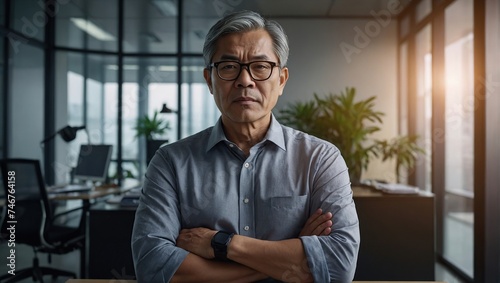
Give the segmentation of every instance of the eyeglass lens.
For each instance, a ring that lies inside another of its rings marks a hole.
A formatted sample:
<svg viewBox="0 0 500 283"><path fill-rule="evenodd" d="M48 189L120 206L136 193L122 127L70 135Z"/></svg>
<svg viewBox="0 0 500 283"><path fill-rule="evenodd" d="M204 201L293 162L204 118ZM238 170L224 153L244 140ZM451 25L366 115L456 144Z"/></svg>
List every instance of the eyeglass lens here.
<svg viewBox="0 0 500 283"><path fill-rule="evenodd" d="M222 79L228 80L232 80L236 79L239 75L241 71L242 65L247 66L251 77L255 80L264 80L268 79L271 75L273 69L273 65L269 62L261 61L252 62L248 64L242 64L238 62L228 61L218 63L217 67L217 71L219 75Z"/></svg>

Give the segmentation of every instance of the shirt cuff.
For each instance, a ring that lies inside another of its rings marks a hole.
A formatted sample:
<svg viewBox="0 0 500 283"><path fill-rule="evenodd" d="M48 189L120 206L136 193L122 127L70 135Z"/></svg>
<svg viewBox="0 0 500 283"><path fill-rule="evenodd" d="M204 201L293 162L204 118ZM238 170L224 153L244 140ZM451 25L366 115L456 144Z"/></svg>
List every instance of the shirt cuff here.
<svg viewBox="0 0 500 283"><path fill-rule="evenodd" d="M322 246L317 236L304 236L300 238L303 245L307 260L310 271L314 279L314 282L330 282L330 278L325 256L321 247Z"/></svg>

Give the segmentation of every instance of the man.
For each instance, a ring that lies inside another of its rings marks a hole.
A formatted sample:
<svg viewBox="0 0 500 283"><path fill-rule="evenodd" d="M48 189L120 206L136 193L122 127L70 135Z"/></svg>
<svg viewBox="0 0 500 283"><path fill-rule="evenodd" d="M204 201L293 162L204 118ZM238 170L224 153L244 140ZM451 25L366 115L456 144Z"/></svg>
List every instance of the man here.
<svg viewBox="0 0 500 283"><path fill-rule="evenodd" d="M350 282L354 275L359 244L359 228L346 165L337 148L332 144L279 124L271 112L283 91L288 78L286 63L288 55L288 42L283 30L276 22L266 20L256 13L244 10L227 16L212 26L207 36L203 51L206 64L204 75L207 85L221 113L221 117L215 126L192 136L160 148L148 167L134 226L132 248L138 282L253 282L261 280L268 282Z"/></svg>

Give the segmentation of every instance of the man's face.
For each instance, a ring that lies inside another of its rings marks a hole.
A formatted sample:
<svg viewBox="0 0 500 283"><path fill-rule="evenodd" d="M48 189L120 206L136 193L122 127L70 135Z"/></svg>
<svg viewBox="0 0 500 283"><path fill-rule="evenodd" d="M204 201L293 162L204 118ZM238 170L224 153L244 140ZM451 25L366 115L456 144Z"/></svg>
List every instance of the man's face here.
<svg viewBox="0 0 500 283"><path fill-rule="evenodd" d="M220 38L217 43L217 50L212 58L212 62L227 61L236 61L242 63L247 63L255 61L271 61L277 63L276 67L272 68L272 73L269 79L262 81L256 81L252 79L246 67L242 67L241 73L235 80L231 81L222 80L217 74L216 68L204 71L204 77L218 107L222 114L223 123L256 123L260 122L269 123L269 118L272 110L275 106L279 97L282 93L288 77L288 68L280 69L278 59L273 50L273 44L270 35L264 30L255 30L250 32L230 34Z"/></svg>

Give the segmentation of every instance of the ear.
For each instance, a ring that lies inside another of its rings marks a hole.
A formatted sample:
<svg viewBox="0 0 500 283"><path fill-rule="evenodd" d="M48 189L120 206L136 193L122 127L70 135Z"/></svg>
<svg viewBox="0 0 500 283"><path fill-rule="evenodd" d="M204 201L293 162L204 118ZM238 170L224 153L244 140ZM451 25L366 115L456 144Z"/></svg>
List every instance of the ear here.
<svg viewBox="0 0 500 283"><path fill-rule="evenodd" d="M211 94L213 94L212 84L211 75L211 71L207 68L205 68L203 72L203 75L205 79L207 85Z"/></svg>
<svg viewBox="0 0 500 283"><path fill-rule="evenodd" d="M283 91L289 76L288 68L287 67L283 67L280 71L279 85L280 91L280 96L282 95Z"/></svg>

